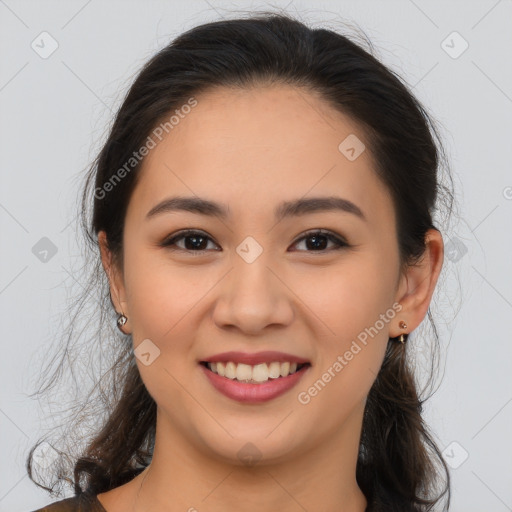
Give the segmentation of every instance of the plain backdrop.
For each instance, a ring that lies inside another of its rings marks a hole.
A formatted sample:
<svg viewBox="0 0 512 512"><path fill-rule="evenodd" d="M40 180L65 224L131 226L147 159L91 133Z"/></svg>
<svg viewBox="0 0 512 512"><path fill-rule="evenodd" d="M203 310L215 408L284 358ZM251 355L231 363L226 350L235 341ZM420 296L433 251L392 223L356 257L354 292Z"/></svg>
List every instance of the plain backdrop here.
<svg viewBox="0 0 512 512"><path fill-rule="evenodd" d="M450 159L460 208L457 229L445 234L447 275L438 309L446 319L441 328L442 378L424 413L452 470L453 498L451 510L458 512L504 512L512 510L512 273L512 139L512 0L459 1L406 0L392 1L339 1L230 2L217 0L155 1L28 1L0 0L0 144L1 150L0 217L1 239L0 308L2 336L0 426L0 511L25 512L50 503L50 498L30 481L24 467L27 451L44 430L39 418L50 413L28 397L51 342L59 333L59 315L65 314L67 287L73 283L72 262L81 252L75 241L74 207L82 173L95 156L102 137L122 97L142 63L181 32L200 23L236 16L236 10L283 8L307 22L342 30L342 22L359 26L373 42L380 60L400 74L439 122ZM58 409L57 397L51 407Z"/></svg>

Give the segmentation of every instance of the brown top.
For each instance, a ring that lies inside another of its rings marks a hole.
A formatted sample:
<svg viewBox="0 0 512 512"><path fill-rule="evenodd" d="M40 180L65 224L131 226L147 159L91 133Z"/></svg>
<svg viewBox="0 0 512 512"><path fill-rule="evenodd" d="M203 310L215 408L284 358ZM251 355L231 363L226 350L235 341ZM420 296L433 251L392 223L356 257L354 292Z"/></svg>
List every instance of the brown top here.
<svg viewBox="0 0 512 512"><path fill-rule="evenodd" d="M92 494L89 490L79 495L58 501L32 512L107 512L97 498L96 494Z"/></svg>
<svg viewBox="0 0 512 512"><path fill-rule="evenodd" d="M86 491L80 495L58 501L31 512L107 512L97 498L97 495L92 493L91 491ZM366 512L371 512L375 509L369 503Z"/></svg>

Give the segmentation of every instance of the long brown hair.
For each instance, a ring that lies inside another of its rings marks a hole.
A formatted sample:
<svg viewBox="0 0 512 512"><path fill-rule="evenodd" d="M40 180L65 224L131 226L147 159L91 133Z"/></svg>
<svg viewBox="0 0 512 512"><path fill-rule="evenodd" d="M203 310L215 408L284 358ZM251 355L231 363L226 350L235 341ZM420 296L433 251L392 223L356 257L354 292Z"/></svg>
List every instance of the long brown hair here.
<svg viewBox="0 0 512 512"><path fill-rule="evenodd" d="M122 265L122 236L126 209L135 185L140 162L127 169L120 180L112 181L160 122L195 95L215 86L245 87L274 82L293 84L319 93L332 107L350 116L365 130L378 173L388 188L396 208L399 250L403 267L414 264L425 251L425 232L434 226L433 215L443 207L450 214L453 208L450 175L445 185L438 175L446 160L436 125L403 81L374 56L347 37L327 29L313 29L285 14L262 12L247 17L203 24L183 33L146 63L128 92L109 131L107 139L87 175L80 206L81 221L93 267L70 322L68 340L59 366L40 393L51 389L66 360L73 354L69 341L82 335L79 316L90 306L83 330L90 332L86 349L101 359L88 367L101 369L106 357L111 359L82 401L75 405L65 434L67 449L55 451L54 462L48 469L53 481L44 486L32 476L32 457L40 442L33 447L27 459L27 471L35 484L52 492L67 481L77 494L87 491L100 494L128 482L150 463L155 439L156 404L142 382L135 361L130 337L122 335L114 329L116 317L99 255L97 233L105 230L114 259ZM445 495L450 502L450 478L448 468L422 417L422 407L428 397L418 392L408 346L389 341L382 367L367 397L356 476L372 510L430 511ZM438 346L440 340L429 308L432 341ZM91 431L82 437L77 432L92 421ZM99 292L99 307L90 296ZM433 363L428 383L432 382L434 371ZM91 324L99 327L91 332Z"/></svg>

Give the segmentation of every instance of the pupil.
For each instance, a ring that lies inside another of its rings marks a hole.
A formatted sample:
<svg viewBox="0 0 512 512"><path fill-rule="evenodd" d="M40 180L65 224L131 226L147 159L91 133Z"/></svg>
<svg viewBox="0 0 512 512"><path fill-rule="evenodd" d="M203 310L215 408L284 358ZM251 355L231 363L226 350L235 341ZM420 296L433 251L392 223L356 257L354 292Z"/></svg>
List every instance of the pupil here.
<svg viewBox="0 0 512 512"><path fill-rule="evenodd" d="M322 235L313 235L309 237L308 240L315 240L317 241L313 244L307 244L309 249L311 247L318 249L319 248L324 248L325 248L325 241L326 237ZM319 247L318 242L319 239L323 239L324 243L322 244L320 241L320 247Z"/></svg>
<svg viewBox="0 0 512 512"><path fill-rule="evenodd" d="M185 246L189 249L199 249L204 248L204 237L200 235L201 236L199 236L190 235L185 238L186 241ZM196 244L197 240L200 240L203 239L203 244L199 244L199 245ZM186 242L193 239L194 241L191 246Z"/></svg>
<svg viewBox="0 0 512 512"><path fill-rule="evenodd" d="M185 239L186 241L185 245L188 250L205 249L205 239L202 235L196 236L192 235L188 235ZM307 240L308 240L307 244L308 248L319 249L325 249L326 245L326 237L323 235L310 235ZM194 241L191 243L186 243L192 240ZM198 244L198 240L202 240L202 244L200 241ZM310 243L311 239L315 242Z"/></svg>

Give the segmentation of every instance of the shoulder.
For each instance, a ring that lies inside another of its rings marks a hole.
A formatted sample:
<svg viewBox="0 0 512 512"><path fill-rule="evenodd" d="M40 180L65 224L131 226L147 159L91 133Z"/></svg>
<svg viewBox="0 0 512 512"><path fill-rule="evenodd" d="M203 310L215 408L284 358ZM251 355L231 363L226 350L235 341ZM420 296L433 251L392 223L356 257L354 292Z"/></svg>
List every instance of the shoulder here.
<svg viewBox="0 0 512 512"><path fill-rule="evenodd" d="M38 509L32 512L73 512L79 510L78 506L79 504L79 498L75 496L75 497L64 499L50 504L42 508Z"/></svg>
<svg viewBox="0 0 512 512"><path fill-rule="evenodd" d="M97 500L96 495L87 492L79 495L61 500L50 504L42 508L36 510L31 512L105 512L105 511L100 502Z"/></svg>

